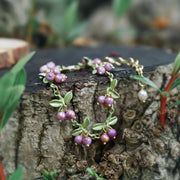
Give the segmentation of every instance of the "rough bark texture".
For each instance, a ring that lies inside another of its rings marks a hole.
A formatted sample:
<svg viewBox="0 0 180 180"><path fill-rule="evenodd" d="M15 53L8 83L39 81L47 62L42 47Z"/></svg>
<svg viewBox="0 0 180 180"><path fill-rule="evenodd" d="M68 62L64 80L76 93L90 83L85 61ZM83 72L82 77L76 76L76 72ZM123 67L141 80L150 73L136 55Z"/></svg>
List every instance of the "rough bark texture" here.
<svg viewBox="0 0 180 180"><path fill-rule="evenodd" d="M71 180L90 179L89 175L84 173L87 167L91 167L108 179L140 179L144 180L157 179L171 179L176 180L180 179L180 175L179 171L180 165L180 149L179 136L180 128L179 108L174 108L169 111L166 118L168 125L167 131L159 133L158 124L158 101L159 99L158 92L152 88L148 87L146 89L149 95L147 103L142 103L138 100L137 95L139 87L136 81L128 78L122 78L118 77L118 83L117 90L121 96L117 101L115 108L115 115L118 116L118 122L115 127L118 131L118 135L116 139L112 140L105 146L98 140L94 141L90 148L86 148L81 146L75 146L71 135L72 127L71 123L67 120L60 124L57 120L56 115L57 109L53 108L49 105L49 101L53 98L53 91L49 88L44 88L31 92L25 92L17 108L9 122L2 133L0 152L3 158L3 164L7 178L19 164L24 166L25 175L24 179L28 180L41 179L40 169L44 168L48 170L58 169L57 179ZM72 77L77 77L77 81L69 79L69 83L59 87L63 95L71 89L73 92L73 97L72 101L69 105L76 113L78 122L82 122L85 117L89 117L92 124L99 122L104 122L108 113L107 109L96 104L97 97L105 92L109 84L108 78L98 77L86 71L81 71L81 79L78 79L78 73L72 73ZM144 74L161 87L163 89L172 71L172 64L158 67L155 71ZM178 92L174 89L170 104L178 98Z"/></svg>

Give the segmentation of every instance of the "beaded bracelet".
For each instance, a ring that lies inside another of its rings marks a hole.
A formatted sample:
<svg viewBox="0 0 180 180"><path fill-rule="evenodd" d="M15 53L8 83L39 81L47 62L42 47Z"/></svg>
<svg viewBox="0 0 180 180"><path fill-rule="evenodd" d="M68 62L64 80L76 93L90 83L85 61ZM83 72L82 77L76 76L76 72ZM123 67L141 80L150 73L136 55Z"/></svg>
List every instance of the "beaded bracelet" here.
<svg viewBox="0 0 180 180"><path fill-rule="evenodd" d="M84 145L88 147L92 142L93 139L100 139L105 145L111 138L115 138L117 134L116 130L111 127L116 124L118 120L116 116L113 116L114 110L114 106L116 102L115 100L121 96L115 90L117 83L117 79L114 79L114 76L112 72L109 72L114 68L113 64L119 66L124 64L130 66L135 69L138 75L143 76L143 66L139 65L139 61L132 58L125 60L123 58L119 57L115 59L110 57L106 57L103 59L96 58L92 60L87 57L84 57L81 62L77 65L67 66L57 66L52 62L47 63L47 64L40 67L40 71L39 75L40 79L42 79L44 83L48 83L53 90L56 98L50 101L50 105L58 109L57 117L60 123L66 119L71 120L72 126L76 127L72 132L72 136L75 136L74 140L76 145L80 144ZM90 121L88 117L85 118L82 124L76 121L75 111L69 110L67 104L72 100L73 96L71 91L67 92L63 98L61 95L57 85L55 85L61 83L66 82L67 76L61 72L66 71L73 71L82 69L86 68L92 68L92 74L107 75L110 81L110 87L107 88L105 95L100 95L97 100L97 103L102 105L106 108L108 108L108 117L104 123L97 123L92 126L93 131L98 133L93 133L87 130L87 128L90 124ZM141 89L138 93L139 99L144 103L148 97L147 93L144 89L145 85L139 82Z"/></svg>

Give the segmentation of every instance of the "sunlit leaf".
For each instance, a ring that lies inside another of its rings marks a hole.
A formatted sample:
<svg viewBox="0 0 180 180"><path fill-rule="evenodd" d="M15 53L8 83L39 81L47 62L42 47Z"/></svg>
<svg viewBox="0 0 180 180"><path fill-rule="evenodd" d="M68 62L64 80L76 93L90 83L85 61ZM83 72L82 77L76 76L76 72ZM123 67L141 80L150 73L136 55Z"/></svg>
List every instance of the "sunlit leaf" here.
<svg viewBox="0 0 180 180"><path fill-rule="evenodd" d="M9 180L22 180L23 178L23 167L21 166L19 166L17 170L10 176Z"/></svg>
<svg viewBox="0 0 180 180"><path fill-rule="evenodd" d="M1 122L0 131L4 127L10 117L18 102L20 98L20 97L23 92L25 88L26 77L26 73L24 69L22 69L25 65L31 58L34 54L34 52L30 53L21 59L12 69L12 70L6 73L0 80L0 100L1 98L0 104L0 108L1 112L0 113L4 115L3 116L1 120Z"/></svg>
<svg viewBox="0 0 180 180"><path fill-rule="evenodd" d="M180 54L179 52L175 59L173 70L175 73L176 75L180 69Z"/></svg>
<svg viewBox="0 0 180 180"><path fill-rule="evenodd" d="M135 79L139 81L152 87L156 89L161 93L161 91L157 85L155 84L149 79L148 78L137 75L136 75L129 76L133 79Z"/></svg>
<svg viewBox="0 0 180 180"><path fill-rule="evenodd" d="M35 53L36 52L32 52L30 53L19 60L17 64L12 68L11 72L14 73L15 73L21 70L32 57Z"/></svg>
<svg viewBox="0 0 180 180"><path fill-rule="evenodd" d="M26 79L26 73L24 69L21 69L20 71L15 74L11 72L6 73L1 79L0 82L0 108L3 113L4 110L7 106L7 100L8 100L10 96L13 91L10 90L14 87L12 86L21 85L25 85ZM14 95L16 95L15 93Z"/></svg>
<svg viewBox="0 0 180 180"><path fill-rule="evenodd" d="M9 95L8 104L7 102L6 107L3 113L3 117L2 117L0 126L0 130L2 130L8 121L14 110L23 92L25 88L23 85L17 85L19 86L14 86L11 90L10 97Z"/></svg>
<svg viewBox="0 0 180 180"><path fill-rule="evenodd" d="M43 174L43 180L50 180L50 177Z"/></svg>
<svg viewBox="0 0 180 180"><path fill-rule="evenodd" d="M173 85L172 85L170 90L172 90L180 85L180 77L179 77L174 81Z"/></svg>
<svg viewBox="0 0 180 180"><path fill-rule="evenodd" d="M87 168L86 171L92 176L94 176L96 173L96 171L91 169L92 168Z"/></svg>
<svg viewBox="0 0 180 180"><path fill-rule="evenodd" d="M167 108L170 109L174 107L175 106L180 105L180 101L178 101L174 103Z"/></svg>

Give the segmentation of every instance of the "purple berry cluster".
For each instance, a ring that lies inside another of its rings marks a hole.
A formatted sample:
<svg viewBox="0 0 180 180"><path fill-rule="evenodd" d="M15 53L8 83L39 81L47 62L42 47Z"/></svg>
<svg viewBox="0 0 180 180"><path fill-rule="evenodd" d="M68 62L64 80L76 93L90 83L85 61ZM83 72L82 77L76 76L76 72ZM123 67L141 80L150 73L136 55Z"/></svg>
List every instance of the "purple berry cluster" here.
<svg viewBox="0 0 180 180"><path fill-rule="evenodd" d="M106 133L102 134L100 138L104 145L105 144L108 142L109 142L110 138L115 138L117 134L116 130L115 129L111 129Z"/></svg>
<svg viewBox="0 0 180 180"><path fill-rule="evenodd" d="M49 81L54 81L58 83L61 83L66 81L67 77L65 74L61 73L60 69L57 67L56 66L54 62L48 62L47 64L40 67L40 73L46 73L46 79Z"/></svg>
<svg viewBox="0 0 180 180"><path fill-rule="evenodd" d="M57 117L59 120L60 121L64 121L67 117L67 119L71 119L70 120L75 118L75 112L72 110L67 110L66 113L62 111L58 112Z"/></svg>
<svg viewBox="0 0 180 180"><path fill-rule="evenodd" d="M105 65L103 65L101 60L99 58L95 58L92 62L94 64L98 65L99 67L97 69L97 73L101 75L105 74L107 71L111 71L113 67L114 66L110 63L106 62Z"/></svg>
<svg viewBox="0 0 180 180"><path fill-rule="evenodd" d="M74 140L76 145L77 144L82 144L88 147L89 147L92 142L92 141L91 137L87 136L78 135L76 136L75 136Z"/></svg>
<svg viewBox="0 0 180 180"><path fill-rule="evenodd" d="M113 103L114 105L114 100L111 96L107 95L109 96L99 96L97 100L99 104L102 104L106 107L112 107Z"/></svg>

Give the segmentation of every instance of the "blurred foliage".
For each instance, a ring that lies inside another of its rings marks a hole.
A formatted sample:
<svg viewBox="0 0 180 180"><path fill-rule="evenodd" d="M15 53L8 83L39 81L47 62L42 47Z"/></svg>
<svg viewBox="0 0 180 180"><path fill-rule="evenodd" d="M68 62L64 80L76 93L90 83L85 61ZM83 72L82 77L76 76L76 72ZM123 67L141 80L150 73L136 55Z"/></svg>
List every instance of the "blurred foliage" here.
<svg viewBox="0 0 180 180"><path fill-rule="evenodd" d="M30 53L24 57L8 72L0 79L0 122L0 134L2 130L7 123L15 108L25 88L26 78L26 73L23 67L24 67L27 62L31 59L34 54L34 52Z"/></svg>
<svg viewBox="0 0 180 180"><path fill-rule="evenodd" d="M121 17L128 9L131 3L131 0L113 0L113 8L114 12L117 17Z"/></svg>
<svg viewBox="0 0 180 180"><path fill-rule="evenodd" d="M27 33L29 42L30 41L34 39L36 44L40 46L66 46L71 45L72 41L78 36L82 33L85 28L87 23L85 22L80 21L80 16L78 10L78 1L76 0L50 0L52 1L46 0L32 0L32 5L28 26L28 33ZM43 15L43 19L45 20L40 20L40 18L38 18L38 14L40 11ZM36 39L40 37L40 40ZM42 42L37 42L40 41Z"/></svg>

